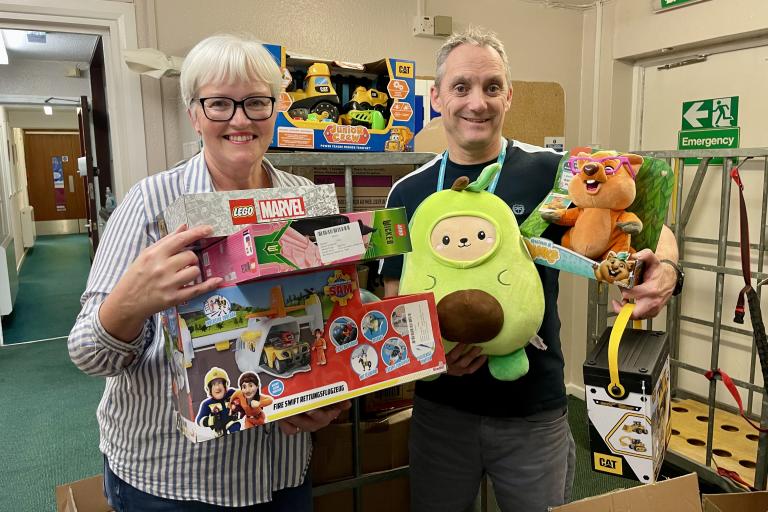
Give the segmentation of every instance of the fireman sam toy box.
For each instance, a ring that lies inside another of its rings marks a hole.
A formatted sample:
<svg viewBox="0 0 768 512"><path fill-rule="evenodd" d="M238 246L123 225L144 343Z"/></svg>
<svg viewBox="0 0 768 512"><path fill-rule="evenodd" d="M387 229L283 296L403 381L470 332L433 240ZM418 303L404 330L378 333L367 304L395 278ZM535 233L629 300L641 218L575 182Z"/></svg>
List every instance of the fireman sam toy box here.
<svg viewBox="0 0 768 512"><path fill-rule="evenodd" d="M188 438L196 442L211 439L378 390L441 373L446 370L433 295L429 293L398 297L370 303L362 303L354 263L254 280L237 286L227 286L195 298L162 316L166 345L174 376L172 385L179 427Z"/></svg>
<svg viewBox="0 0 768 512"><path fill-rule="evenodd" d="M238 232L199 250L201 278L222 277L225 284L235 284L272 274L319 267L326 265L375 259L409 252L411 248L406 215L404 207L373 211L349 213L249 225Z"/></svg>
<svg viewBox="0 0 768 512"><path fill-rule="evenodd" d="M281 68L283 75L283 89L275 105L277 113L276 127L271 147L295 149L370 152L391 152L413 151L413 137L415 133L415 66L412 60L389 58L366 64L362 64L315 58L296 54L288 55L283 47L276 45L265 45Z"/></svg>
<svg viewBox="0 0 768 512"><path fill-rule="evenodd" d="M285 187L189 194L183 195L167 207L158 217L159 226L163 235L173 232L183 224L193 227L206 224L213 227L211 238L228 236L240 231L247 225L257 223L265 223L283 220L335 214L339 212L337 199L333 185L303 185L292 187Z"/></svg>
<svg viewBox="0 0 768 512"><path fill-rule="evenodd" d="M587 358L583 367L589 425L593 469L599 472L618 475L648 483L656 482L671 434L670 411L670 375L669 348L666 334L658 331L628 329L622 332L615 327L605 331L598 344Z"/></svg>

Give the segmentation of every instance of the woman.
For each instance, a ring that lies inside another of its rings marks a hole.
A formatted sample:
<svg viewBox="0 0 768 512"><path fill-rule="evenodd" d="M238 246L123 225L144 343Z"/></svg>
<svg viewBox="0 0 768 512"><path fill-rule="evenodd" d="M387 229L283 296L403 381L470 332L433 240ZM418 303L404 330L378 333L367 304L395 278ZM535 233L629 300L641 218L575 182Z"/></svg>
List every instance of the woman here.
<svg viewBox="0 0 768 512"><path fill-rule="evenodd" d="M109 377L97 413L100 429L100 449L105 455L105 492L115 510L220 510L224 507L248 507L241 510L311 510L311 485L307 476L311 449L309 432L322 428L349 406L348 402L296 416L279 422L203 443L194 444L184 438L176 428L171 396L171 378L157 313L217 287L221 280L215 277L193 286L184 286L200 275L195 255L185 247L210 234L210 227L181 228L161 239L155 217L181 194L308 184L307 180L277 170L263 157L272 139L275 122L274 102L281 85L281 71L267 51L256 41L225 35L206 38L190 51L181 70L181 91L192 125L202 138L204 151L183 164L145 179L133 187L111 217L95 259L82 301L83 306L68 341L71 358L85 373Z"/></svg>

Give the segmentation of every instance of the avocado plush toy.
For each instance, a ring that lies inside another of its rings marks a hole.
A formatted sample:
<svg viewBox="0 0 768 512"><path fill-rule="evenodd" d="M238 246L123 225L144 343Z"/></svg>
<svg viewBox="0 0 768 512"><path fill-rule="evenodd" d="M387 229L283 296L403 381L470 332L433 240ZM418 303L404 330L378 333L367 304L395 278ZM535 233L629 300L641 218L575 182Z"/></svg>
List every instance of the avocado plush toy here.
<svg viewBox="0 0 768 512"><path fill-rule="evenodd" d="M413 250L405 256L399 291L403 294L430 291L434 293L444 346L447 352L459 343L479 346L488 357L491 375L500 380L515 380L526 374L529 366L524 348L540 327L544 312L543 290L539 275L523 241L515 218L507 203L485 189L502 167L496 163L485 168L477 180L470 184L467 177L458 178L451 189L437 192L428 197L417 209L409 223Z"/></svg>

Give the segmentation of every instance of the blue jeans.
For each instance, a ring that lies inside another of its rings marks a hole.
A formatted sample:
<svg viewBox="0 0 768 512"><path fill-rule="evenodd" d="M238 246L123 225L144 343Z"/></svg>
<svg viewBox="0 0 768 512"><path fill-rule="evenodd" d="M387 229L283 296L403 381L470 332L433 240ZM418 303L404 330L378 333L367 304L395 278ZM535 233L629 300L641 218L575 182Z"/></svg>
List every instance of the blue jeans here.
<svg viewBox="0 0 768 512"><path fill-rule="evenodd" d="M244 507L224 507L196 501L187 501L168 499L148 494L133 487L122 480L112 472L105 457L104 482L104 493L109 503L116 512L173 512L177 511L190 512L244 512L248 511L259 512L312 512L312 486L309 471L302 484L298 487L282 489L273 493L273 498L271 502Z"/></svg>

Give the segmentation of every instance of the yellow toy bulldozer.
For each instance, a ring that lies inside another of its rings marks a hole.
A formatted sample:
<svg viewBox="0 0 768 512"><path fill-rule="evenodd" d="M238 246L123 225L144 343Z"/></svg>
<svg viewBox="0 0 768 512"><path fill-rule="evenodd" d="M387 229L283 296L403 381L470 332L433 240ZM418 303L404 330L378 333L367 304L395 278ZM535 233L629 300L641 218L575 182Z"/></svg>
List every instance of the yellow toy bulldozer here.
<svg viewBox="0 0 768 512"><path fill-rule="evenodd" d="M304 82L304 88L288 92L293 102L288 112L290 117L296 119L307 120L310 114L315 114L319 121L326 121L337 122L339 117L339 109L340 101L331 81L328 65L324 63L314 63L309 67Z"/></svg>

